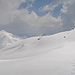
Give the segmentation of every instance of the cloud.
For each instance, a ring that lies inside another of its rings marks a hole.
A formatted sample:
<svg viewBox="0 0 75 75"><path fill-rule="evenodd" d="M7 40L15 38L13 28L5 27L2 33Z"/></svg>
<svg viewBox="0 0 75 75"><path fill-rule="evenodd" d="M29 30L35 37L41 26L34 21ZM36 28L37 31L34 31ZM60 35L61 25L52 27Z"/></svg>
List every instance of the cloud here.
<svg viewBox="0 0 75 75"><path fill-rule="evenodd" d="M20 4L24 2L24 3L28 1L32 2L30 1L34 2L34 0L29 1L31 0L0 0L0 24L8 24L14 21L14 20L19 14L20 10L18 9L20 5ZM28 7L29 7L29 6L28 5Z"/></svg>
<svg viewBox="0 0 75 75"><path fill-rule="evenodd" d="M67 14L67 7L63 5L63 8L61 9L61 13L65 14L66 12Z"/></svg>
<svg viewBox="0 0 75 75"><path fill-rule="evenodd" d="M59 3L55 4L51 3L48 5L44 6L39 9L40 13L42 10L43 12L46 11L52 11L56 8L54 7L57 7Z"/></svg>
<svg viewBox="0 0 75 75"><path fill-rule="evenodd" d="M50 2L50 4L43 7L41 7L41 10L45 11L49 11L49 12L42 16L37 15L35 11L34 13L33 9L31 12L27 9L33 6L32 4L35 3L35 0L9 0L11 1L7 0L0 0L0 30L2 29L3 31L3 29L9 32L12 32L13 34L20 35L25 35L30 36L44 34L50 34L58 32L63 30L67 30L70 29L75 26L74 23L75 25L75 3L74 5L75 1L73 0L53 0L51 4ZM51 12L60 4L62 4L62 6L60 14L57 18L53 16ZM31 1L30 2L32 1L32 3L31 5L29 4L28 3L26 8L18 9L23 2L25 3L25 2L29 1L27 2Z"/></svg>
<svg viewBox="0 0 75 75"><path fill-rule="evenodd" d="M39 16L33 11L29 14L28 10L24 9L23 9L19 12L21 14L17 15L19 16L14 19L14 22L11 23L1 27L1 28L7 30L5 31L9 31L18 35L23 35L21 34L25 35L24 34L28 36L37 35L43 34L47 34L49 30L50 31L52 29L56 28L57 29L62 26L62 20L60 16L57 18L54 17L49 13L41 17Z"/></svg>
<svg viewBox="0 0 75 75"><path fill-rule="evenodd" d="M61 10L61 15L63 19L63 30L69 30L75 27L74 20L75 22L75 12L74 14L75 10L75 0L67 0L63 2L63 8Z"/></svg>
<svg viewBox="0 0 75 75"><path fill-rule="evenodd" d="M49 33L47 32L51 29L58 28L61 26L62 26L62 20L60 15L58 18L52 17L54 16L50 13L47 13L47 14L43 16L39 16L33 11L30 13L27 8L21 9L20 10L18 9L20 5L22 2L26 2L26 0L15 0L17 1L13 0L9 0L11 1L7 0L6 1L4 0L0 0L0 12L1 10L0 15L0 29L4 29L5 30L13 33L17 35L24 35L24 34L28 36L31 35L38 35L42 33ZM33 0L32 1L34 3L35 0ZM29 0L30 2L31 0Z"/></svg>
<svg viewBox="0 0 75 75"><path fill-rule="evenodd" d="M21 3L21 2L25 2L25 0L15 0L17 1L13 0L0 0L0 24L9 24L9 23L14 21L14 19L17 15L18 14L18 10L17 10L19 6Z"/></svg>
<svg viewBox="0 0 75 75"><path fill-rule="evenodd" d="M63 32L65 30L69 30L75 27L75 21L74 23L75 19L75 0L53 0L51 4L50 2L50 4L45 6L39 9L41 10L39 11L43 11L41 12L46 11L53 12L53 11L60 3L62 6L62 7L60 11L60 17L61 15L63 25L62 26Z"/></svg>

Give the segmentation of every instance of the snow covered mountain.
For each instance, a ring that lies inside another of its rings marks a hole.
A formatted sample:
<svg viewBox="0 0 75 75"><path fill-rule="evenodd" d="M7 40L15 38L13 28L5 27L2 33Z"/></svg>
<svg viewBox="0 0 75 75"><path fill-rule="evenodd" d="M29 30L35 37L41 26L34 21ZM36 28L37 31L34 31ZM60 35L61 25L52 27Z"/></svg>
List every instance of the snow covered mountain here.
<svg viewBox="0 0 75 75"><path fill-rule="evenodd" d="M0 75L75 75L75 28L74 30L63 32L56 34L47 36L43 36L33 37L25 39L20 39L12 36L14 35L10 33L8 33L5 31L1 31L0 34Z"/></svg>
<svg viewBox="0 0 75 75"><path fill-rule="evenodd" d="M3 48L8 45L19 40L20 40L20 39L16 37L11 33L5 32L7 31L2 30L1 32L0 30L0 49Z"/></svg>

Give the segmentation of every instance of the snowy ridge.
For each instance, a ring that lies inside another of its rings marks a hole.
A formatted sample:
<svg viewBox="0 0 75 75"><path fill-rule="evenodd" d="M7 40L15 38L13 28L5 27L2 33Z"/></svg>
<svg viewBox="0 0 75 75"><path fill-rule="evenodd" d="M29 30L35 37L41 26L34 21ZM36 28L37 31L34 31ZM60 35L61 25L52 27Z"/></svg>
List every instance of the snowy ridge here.
<svg viewBox="0 0 75 75"><path fill-rule="evenodd" d="M75 30L74 30L63 32L56 34L48 36L33 37L26 39L20 39L12 36L14 36L14 35L3 30L3 31L0 32L0 36L2 36L0 38L1 42L0 43L0 47L3 49L0 49L0 59L18 59L28 57L30 57L42 54L43 53L57 49L62 48L65 44L65 42L68 42L75 41L75 37L74 33L75 35Z"/></svg>
<svg viewBox="0 0 75 75"><path fill-rule="evenodd" d="M10 37L11 37L14 42L11 42L7 41L7 43L12 43L10 44L9 44L0 49L0 75L75 75L75 37L74 33L75 35L75 30L71 30L71 31L62 32L60 33L48 36L33 37L25 39L20 39L15 42L13 39L12 34L11 35L8 33L9 36L7 36L7 33L6 36L8 37L7 39ZM2 36L3 37L3 34L1 34ZM1 39L4 40L3 38ZM4 35L5 36L5 32ZM16 37L15 39L17 39ZM1 43L3 43L2 41Z"/></svg>

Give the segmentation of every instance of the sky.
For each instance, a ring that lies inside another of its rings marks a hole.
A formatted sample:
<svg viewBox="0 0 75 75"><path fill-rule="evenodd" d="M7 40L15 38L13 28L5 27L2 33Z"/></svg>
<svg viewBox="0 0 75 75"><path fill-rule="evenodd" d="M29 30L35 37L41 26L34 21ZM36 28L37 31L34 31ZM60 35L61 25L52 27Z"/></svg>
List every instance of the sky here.
<svg viewBox="0 0 75 75"><path fill-rule="evenodd" d="M0 30L5 30L18 36L26 36L28 37L41 35L41 34L45 35L49 34L50 35L60 32L70 30L75 27L75 0L0 0Z"/></svg>

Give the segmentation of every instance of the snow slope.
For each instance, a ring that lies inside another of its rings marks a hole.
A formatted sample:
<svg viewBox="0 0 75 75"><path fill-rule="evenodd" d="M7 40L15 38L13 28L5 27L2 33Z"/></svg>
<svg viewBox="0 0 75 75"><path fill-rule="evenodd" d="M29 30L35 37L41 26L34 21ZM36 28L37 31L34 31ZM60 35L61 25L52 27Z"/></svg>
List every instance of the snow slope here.
<svg viewBox="0 0 75 75"><path fill-rule="evenodd" d="M71 31L62 32L60 33L48 36L43 36L33 37L25 39L20 39L16 41L12 42L10 42L12 43L5 46L1 47L0 52L0 75L75 75L75 37L74 33L75 35L75 30L71 30ZM2 41L0 44L3 43Z"/></svg>

